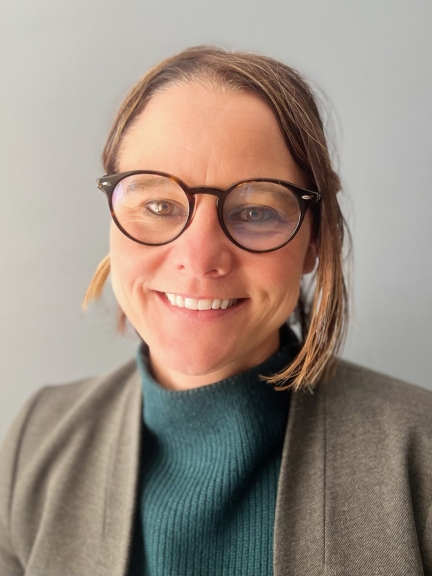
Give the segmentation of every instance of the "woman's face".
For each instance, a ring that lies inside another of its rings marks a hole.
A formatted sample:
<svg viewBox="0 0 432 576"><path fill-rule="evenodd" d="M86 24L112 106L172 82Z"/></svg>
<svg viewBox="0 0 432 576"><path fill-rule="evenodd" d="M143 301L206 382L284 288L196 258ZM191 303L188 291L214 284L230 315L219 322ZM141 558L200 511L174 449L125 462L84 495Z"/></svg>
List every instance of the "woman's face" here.
<svg viewBox="0 0 432 576"><path fill-rule="evenodd" d="M215 196L198 194L192 223L181 236L169 244L161 246L143 246L129 239L111 224L111 272L114 291L121 307L150 350L150 359L154 376L165 387L177 389L191 388L214 382L259 364L277 350L279 343L279 329L296 307L302 274L312 271L317 256L312 240L309 214L292 242L271 253L251 253L237 247L225 236L218 221ZM191 186L210 186L225 188L239 180L256 177L275 178L306 186L306 181L287 149L276 120L267 104L254 95L192 84L184 84L169 89L153 98L124 138L119 155L119 171L142 169L162 171L175 175ZM234 300L238 302L226 309L191 310L186 299L201 300ZM165 294L181 296L187 306L181 307L172 304Z"/></svg>

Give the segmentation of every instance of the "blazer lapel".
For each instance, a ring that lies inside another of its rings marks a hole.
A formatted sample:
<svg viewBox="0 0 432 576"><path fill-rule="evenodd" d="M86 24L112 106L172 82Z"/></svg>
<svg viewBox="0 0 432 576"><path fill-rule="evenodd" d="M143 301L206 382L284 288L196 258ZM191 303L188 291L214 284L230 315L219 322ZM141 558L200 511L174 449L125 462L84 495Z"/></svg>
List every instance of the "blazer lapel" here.
<svg viewBox="0 0 432 576"><path fill-rule="evenodd" d="M286 434L284 443L276 506L274 542L274 576L318 576L324 574L325 552L324 529L325 459L325 404L320 399L321 394L300 391L292 393Z"/></svg>
<svg viewBox="0 0 432 576"><path fill-rule="evenodd" d="M102 524L102 536L98 552L97 573L101 576L126 576L130 557L134 519L137 497L137 485L142 427L142 399L139 373L135 370L128 383L127 390L116 412L117 420L116 424L117 436L112 445L108 472L104 487L105 495L104 517Z"/></svg>

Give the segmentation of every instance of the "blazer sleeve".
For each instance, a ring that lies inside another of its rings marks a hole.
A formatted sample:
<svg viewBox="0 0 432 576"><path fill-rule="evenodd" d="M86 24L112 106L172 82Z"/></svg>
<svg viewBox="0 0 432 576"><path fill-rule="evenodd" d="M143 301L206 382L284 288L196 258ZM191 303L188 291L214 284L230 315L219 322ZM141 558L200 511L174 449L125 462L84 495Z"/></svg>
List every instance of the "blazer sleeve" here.
<svg viewBox="0 0 432 576"><path fill-rule="evenodd" d="M0 451L0 574L10 576L23 576L25 572L25 559L20 557L21 542L19 533L15 533L14 512L15 503L14 498L16 482L19 477L20 453L25 438L27 426L34 408L46 389L42 389L32 396L21 410L10 428Z"/></svg>

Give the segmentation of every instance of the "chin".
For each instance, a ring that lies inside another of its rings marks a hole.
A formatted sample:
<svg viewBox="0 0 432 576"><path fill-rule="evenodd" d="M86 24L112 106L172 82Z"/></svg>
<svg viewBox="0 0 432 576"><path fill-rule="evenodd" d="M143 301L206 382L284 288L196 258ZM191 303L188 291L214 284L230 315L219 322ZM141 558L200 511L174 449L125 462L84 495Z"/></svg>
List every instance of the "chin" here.
<svg viewBox="0 0 432 576"><path fill-rule="evenodd" d="M153 369L156 374L162 373L166 371L184 376L207 380L217 381L223 378L224 368L233 361L227 354L219 353L215 355L213 350L210 352L199 351L188 349L175 350L171 348L168 355L165 350L161 354L153 353L150 347L150 358ZM210 377L214 373L214 379Z"/></svg>

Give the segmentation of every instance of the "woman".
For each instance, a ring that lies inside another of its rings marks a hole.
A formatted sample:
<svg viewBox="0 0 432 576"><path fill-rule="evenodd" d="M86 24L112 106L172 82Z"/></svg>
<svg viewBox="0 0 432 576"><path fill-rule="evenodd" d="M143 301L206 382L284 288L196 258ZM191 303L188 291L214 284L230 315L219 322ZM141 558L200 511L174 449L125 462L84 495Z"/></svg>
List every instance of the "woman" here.
<svg viewBox="0 0 432 576"><path fill-rule="evenodd" d="M155 67L132 89L117 115L103 154L106 173L97 183L107 197L112 216L110 255L101 264L88 291L87 300L99 295L109 272L124 319L129 320L143 340L137 360L102 378L44 389L29 401L10 431L2 453L0 573L5 575L106 576L139 574L186 575L409 575L432 574L432 394L347 363L335 363L347 320L347 298L342 269L344 222L337 203L339 180L331 166L323 128L313 94L297 72L269 58L201 47L187 50ZM301 291L302 276L315 271L317 285L310 300ZM284 322L298 319L300 340Z"/></svg>

